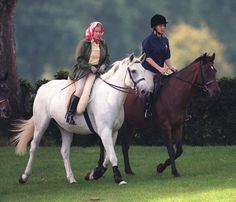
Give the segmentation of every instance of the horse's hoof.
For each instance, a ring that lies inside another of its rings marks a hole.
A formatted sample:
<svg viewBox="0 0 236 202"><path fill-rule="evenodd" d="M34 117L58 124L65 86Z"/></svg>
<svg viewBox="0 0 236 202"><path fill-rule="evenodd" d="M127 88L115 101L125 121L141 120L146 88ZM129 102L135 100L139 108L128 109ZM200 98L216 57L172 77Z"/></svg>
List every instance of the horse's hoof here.
<svg viewBox="0 0 236 202"><path fill-rule="evenodd" d="M162 173L164 170L165 169L163 164L161 162L157 167L157 169L156 169L158 173Z"/></svg>
<svg viewBox="0 0 236 202"><path fill-rule="evenodd" d="M124 172L128 175L135 175L135 173L131 170L127 170Z"/></svg>
<svg viewBox="0 0 236 202"><path fill-rule="evenodd" d="M28 178L29 177L24 174L22 174L19 179L19 183L21 184L25 184L27 182Z"/></svg>
<svg viewBox="0 0 236 202"><path fill-rule="evenodd" d="M181 175L177 172L173 174L175 178L176 177L180 177Z"/></svg>
<svg viewBox="0 0 236 202"><path fill-rule="evenodd" d="M118 184L121 185L126 185L128 183L126 181L122 181Z"/></svg>
<svg viewBox="0 0 236 202"><path fill-rule="evenodd" d="M76 184L77 183L75 179L74 181L70 181L69 184Z"/></svg>
<svg viewBox="0 0 236 202"><path fill-rule="evenodd" d="M75 178L73 174L71 174L71 175L67 177L67 180L69 184L73 184L77 182L76 181Z"/></svg>
<svg viewBox="0 0 236 202"><path fill-rule="evenodd" d="M92 171L87 173L85 177L85 180L88 181L94 180L93 173L94 175L94 171L92 169Z"/></svg>

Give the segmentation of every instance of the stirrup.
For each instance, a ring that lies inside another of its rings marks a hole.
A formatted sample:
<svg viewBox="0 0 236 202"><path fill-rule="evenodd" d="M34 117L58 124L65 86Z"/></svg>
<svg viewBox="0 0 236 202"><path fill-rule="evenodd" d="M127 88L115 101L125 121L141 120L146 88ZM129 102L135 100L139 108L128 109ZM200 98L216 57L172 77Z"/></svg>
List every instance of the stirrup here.
<svg viewBox="0 0 236 202"><path fill-rule="evenodd" d="M185 120L186 121L190 121L188 120L192 119L192 115L186 115Z"/></svg>
<svg viewBox="0 0 236 202"><path fill-rule="evenodd" d="M145 113L144 118L148 120L152 120L152 112L149 110L145 110Z"/></svg>

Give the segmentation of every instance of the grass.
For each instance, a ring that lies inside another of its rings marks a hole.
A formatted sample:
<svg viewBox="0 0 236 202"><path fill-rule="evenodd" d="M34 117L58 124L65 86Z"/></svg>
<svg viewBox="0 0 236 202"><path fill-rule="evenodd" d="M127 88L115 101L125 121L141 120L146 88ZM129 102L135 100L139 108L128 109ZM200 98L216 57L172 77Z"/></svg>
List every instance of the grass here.
<svg viewBox="0 0 236 202"><path fill-rule="evenodd" d="M67 183L62 159L60 155L60 148L56 147L41 147L37 153L33 166L33 173L28 182L24 185L18 184L18 178L25 168L28 159L28 155L21 157L15 155L13 147L4 147L0 148L0 172L1 176L0 181L0 201L7 202L7 201L28 202L40 201L61 202L85 201L128 202L148 202L165 201L169 202L212 201L227 201L232 202L236 201L236 146L194 147L184 146L184 153L177 161L177 167L182 176L178 178L173 177L170 173L170 167L163 174L156 174L155 169L156 165L167 158L167 150L163 147L143 147L137 146L131 147L130 154L132 167L136 175L132 176L125 175L123 169L123 161L121 153L121 149L118 145L116 149L118 156L120 170L128 184L124 186L120 186L114 183L111 166L108 170L103 178L97 181L88 182L84 180L85 174L95 166L97 161L99 151L97 147L81 148L71 147L71 160L75 175L77 179L77 184L71 185Z"/></svg>

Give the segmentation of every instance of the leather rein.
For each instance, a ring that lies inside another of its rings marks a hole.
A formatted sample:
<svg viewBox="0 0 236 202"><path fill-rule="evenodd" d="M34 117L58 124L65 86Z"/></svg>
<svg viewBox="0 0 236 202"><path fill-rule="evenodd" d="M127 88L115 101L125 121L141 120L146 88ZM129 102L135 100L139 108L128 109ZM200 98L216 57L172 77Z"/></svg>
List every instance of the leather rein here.
<svg viewBox="0 0 236 202"><path fill-rule="evenodd" d="M142 81L146 79L142 78L141 78L136 81L134 79L131 72L130 68L128 66L128 71L127 69L126 75L127 73L128 72L131 79L134 85L134 87L132 89L136 92L132 93L134 92L130 92L130 88L128 87L126 87L118 86L109 82L108 82L100 77L101 76L97 77L100 79L111 87L118 91L130 94L135 94L136 96L137 92L137 84Z"/></svg>
<svg viewBox="0 0 236 202"><path fill-rule="evenodd" d="M209 88L207 87L213 83L216 83L217 82L216 79L213 79L207 82L205 80L203 75L202 68L203 64L200 64L201 72L201 83L194 82L194 83L190 81L185 80L175 75L174 74L174 78L175 78L184 82L193 86L197 87L201 89L205 92L209 91L208 90L207 88ZM214 65L212 63L211 66L212 67L215 69Z"/></svg>

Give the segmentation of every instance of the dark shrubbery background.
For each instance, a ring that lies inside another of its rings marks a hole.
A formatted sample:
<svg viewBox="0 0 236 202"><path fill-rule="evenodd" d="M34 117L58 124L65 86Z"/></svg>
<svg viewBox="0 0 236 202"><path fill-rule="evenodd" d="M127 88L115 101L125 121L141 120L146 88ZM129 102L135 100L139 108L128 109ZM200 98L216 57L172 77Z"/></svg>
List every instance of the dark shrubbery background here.
<svg viewBox="0 0 236 202"><path fill-rule="evenodd" d="M236 78L223 78L218 81L222 92L220 96L214 97L209 97L206 93L200 92L194 96L189 106L188 113L192 115L192 119L186 123L183 132L183 140L185 144L192 145L236 145L236 134L235 136L236 128ZM30 118L32 114L32 104L38 88L49 80L39 80L33 86L28 80L21 80L21 87L24 98L25 118ZM161 136L155 129L143 129L139 130L138 129L132 144L147 145L162 145L163 143ZM59 131L53 120L43 137L42 144L45 145L56 145L60 144L61 138ZM75 135L74 138L73 145L87 146L95 143L93 136L85 136ZM55 74L55 79L66 79L68 75L68 71L60 71Z"/></svg>

